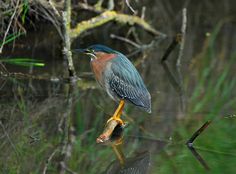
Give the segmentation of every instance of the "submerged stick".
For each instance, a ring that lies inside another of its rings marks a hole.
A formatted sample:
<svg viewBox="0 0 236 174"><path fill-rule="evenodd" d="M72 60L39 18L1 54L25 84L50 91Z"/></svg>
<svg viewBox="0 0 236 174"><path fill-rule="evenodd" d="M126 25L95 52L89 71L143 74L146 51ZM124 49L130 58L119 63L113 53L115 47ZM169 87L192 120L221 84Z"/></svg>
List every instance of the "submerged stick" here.
<svg viewBox="0 0 236 174"><path fill-rule="evenodd" d="M201 156L195 149L193 146L192 147L188 147L191 152L194 156L201 164L206 170L210 170L210 168L206 162Z"/></svg>
<svg viewBox="0 0 236 174"><path fill-rule="evenodd" d="M193 145L193 143L198 136L210 125L212 121L210 120L206 122L195 132L194 133L191 137L186 143L186 144L188 147L192 147Z"/></svg>
<svg viewBox="0 0 236 174"><path fill-rule="evenodd" d="M201 156L195 149L193 146L193 144L196 138L209 126L212 121L210 121L210 120L206 122L195 132L194 133L186 143L186 144L188 148L194 156L202 165L206 170L210 170L210 169L206 162Z"/></svg>
<svg viewBox="0 0 236 174"><path fill-rule="evenodd" d="M182 36L180 35L182 34L177 34L173 39L171 43L165 52L162 58L161 59L161 63L165 62L168 58L170 54L175 48L178 44L179 43L179 39L180 41Z"/></svg>

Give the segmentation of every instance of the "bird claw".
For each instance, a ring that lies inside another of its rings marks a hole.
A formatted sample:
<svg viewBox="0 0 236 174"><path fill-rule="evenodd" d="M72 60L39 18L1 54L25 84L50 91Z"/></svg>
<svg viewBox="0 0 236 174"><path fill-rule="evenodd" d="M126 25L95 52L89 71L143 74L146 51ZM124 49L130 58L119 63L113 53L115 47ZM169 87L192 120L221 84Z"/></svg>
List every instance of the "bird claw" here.
<svg viewBox="0 0 236 174"><path fill-rule="evenodd" d="M126 126L128 124L121 119L116 117L112 117L109 119L108 120L106 124L107 124L111 121L114 120L117 122L118 122L118 123L122 128Z"/></svg>

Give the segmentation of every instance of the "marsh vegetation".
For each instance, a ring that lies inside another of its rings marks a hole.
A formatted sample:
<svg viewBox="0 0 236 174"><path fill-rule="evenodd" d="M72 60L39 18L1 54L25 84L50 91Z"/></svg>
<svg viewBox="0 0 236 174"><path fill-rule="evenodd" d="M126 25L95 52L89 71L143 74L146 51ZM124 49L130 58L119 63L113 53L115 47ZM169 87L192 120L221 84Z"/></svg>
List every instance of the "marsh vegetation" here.
<svg viewBox="0 0 236 174"><path fill-rule="evenodd" d="M71 1L69 8L71 15L69 20L70 26L63 24L63 13L68 11L67 1L39 0L35 1L25 0L0 1L0 133L0 173L6 174L11 173L76 173L80 174L107 173L130 173L134 172L167 174L172 173L235 173L236 151L235 131L236 127L235 109L236 105L236 54L234 46L236 45L235 2L231 0L219 1L191 1L185 0L177 1L165 0L149 1L126 1L116 2L111 0L107 1ZM129 124L122 131L122 144L115 148L110 142L106 145L96 144L96 138L102 133L106 121L114 112L116 105L97 85L90 70L89 60L85 55L66 52L78 48L84 48L94 43L98 43L107 45L126 54L135 65L143 78L152 96L152 111L151 116L130 105L126 105L123 117ZM182 49L180 40L176 44L163 64L161 60L178 33L185 34L185 41ZM186 143L198 129L210 120L209 125L193 142L194 152L187 147ZM186 8L187 23L185 33L180 33L183 26L183 8ZM123 162L125 167L121 168L121 161L117 154L124 158ZM70 41L66 43L66 33Z"/></svg>

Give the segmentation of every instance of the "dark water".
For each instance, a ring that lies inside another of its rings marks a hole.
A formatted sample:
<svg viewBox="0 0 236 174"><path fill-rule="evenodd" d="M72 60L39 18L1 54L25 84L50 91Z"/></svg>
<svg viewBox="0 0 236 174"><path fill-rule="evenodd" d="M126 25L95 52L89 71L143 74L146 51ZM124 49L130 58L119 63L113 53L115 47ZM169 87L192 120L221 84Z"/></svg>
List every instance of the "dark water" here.
<svg viewBox="0 0 236 174"><path fill-rule="evenodd" d="M0 169L1 173L52 173L164 173L235 173L236 151L235 133L236 129L235 107L236 97L235 86L236 88L235 70L236 60L234 47L235 43L235 9L231 1L204 2L194 3L188 0L188 19L186 41L180 68L175 66L179 51L179 46L172 52L165 65L160 63L161 58L171 41L172 37L159 41L152 47L128 58L135 64L152 96L152 113L148 114L128 104L123 115L123 119L128 122L128 126L124 128L122 144L118 146L96 144L96 139L102 132L107 119L113 114L116 105L95 82L89 66L89 59L82 55L73 55L78 76L81 78L76 85L72 86L65 80L53 81L49 79L57 77L61 79L66 76L67 70L61 54L60 39L49 23L30 30L27 35L16 41L14 49L6 48L4 55L10 57L31 57L44 60L46 64L44 68L34 67L30 68L6 65L9 72L20 72L34 75L36 79L24 78L7 78L1 77L0 121ZM171 37L181 29L181 10L184 3L155 1L154 5L146 2L147 9L146 17L155 27ZM120 51L127 55L136 50L132 46L110 38L111 33L124 36L129 28L110 23L73 41L73 48L86 46L96 43L102 43ZM185 144L199 127L209 120L213 121L194 142L194 147L198 155L189 149ZM151 42L152 37L141 29L137 29L141 41L146 44Z"/></svg>

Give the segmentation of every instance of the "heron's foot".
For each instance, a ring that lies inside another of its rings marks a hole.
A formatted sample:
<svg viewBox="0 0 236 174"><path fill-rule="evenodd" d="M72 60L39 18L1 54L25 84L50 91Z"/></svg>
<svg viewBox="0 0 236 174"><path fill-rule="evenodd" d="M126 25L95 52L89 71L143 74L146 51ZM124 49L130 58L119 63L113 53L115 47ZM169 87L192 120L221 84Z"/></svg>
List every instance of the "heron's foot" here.
<svg viewBox="0 0 236 174"><path fill-rule="evenodd" d="M115 117L113 116L109 119L108 119L107 123L108 123L113 120L116 120L114 121L118 122L119 125L123 127L125 127L126 123L119 117Z"/></svg>

